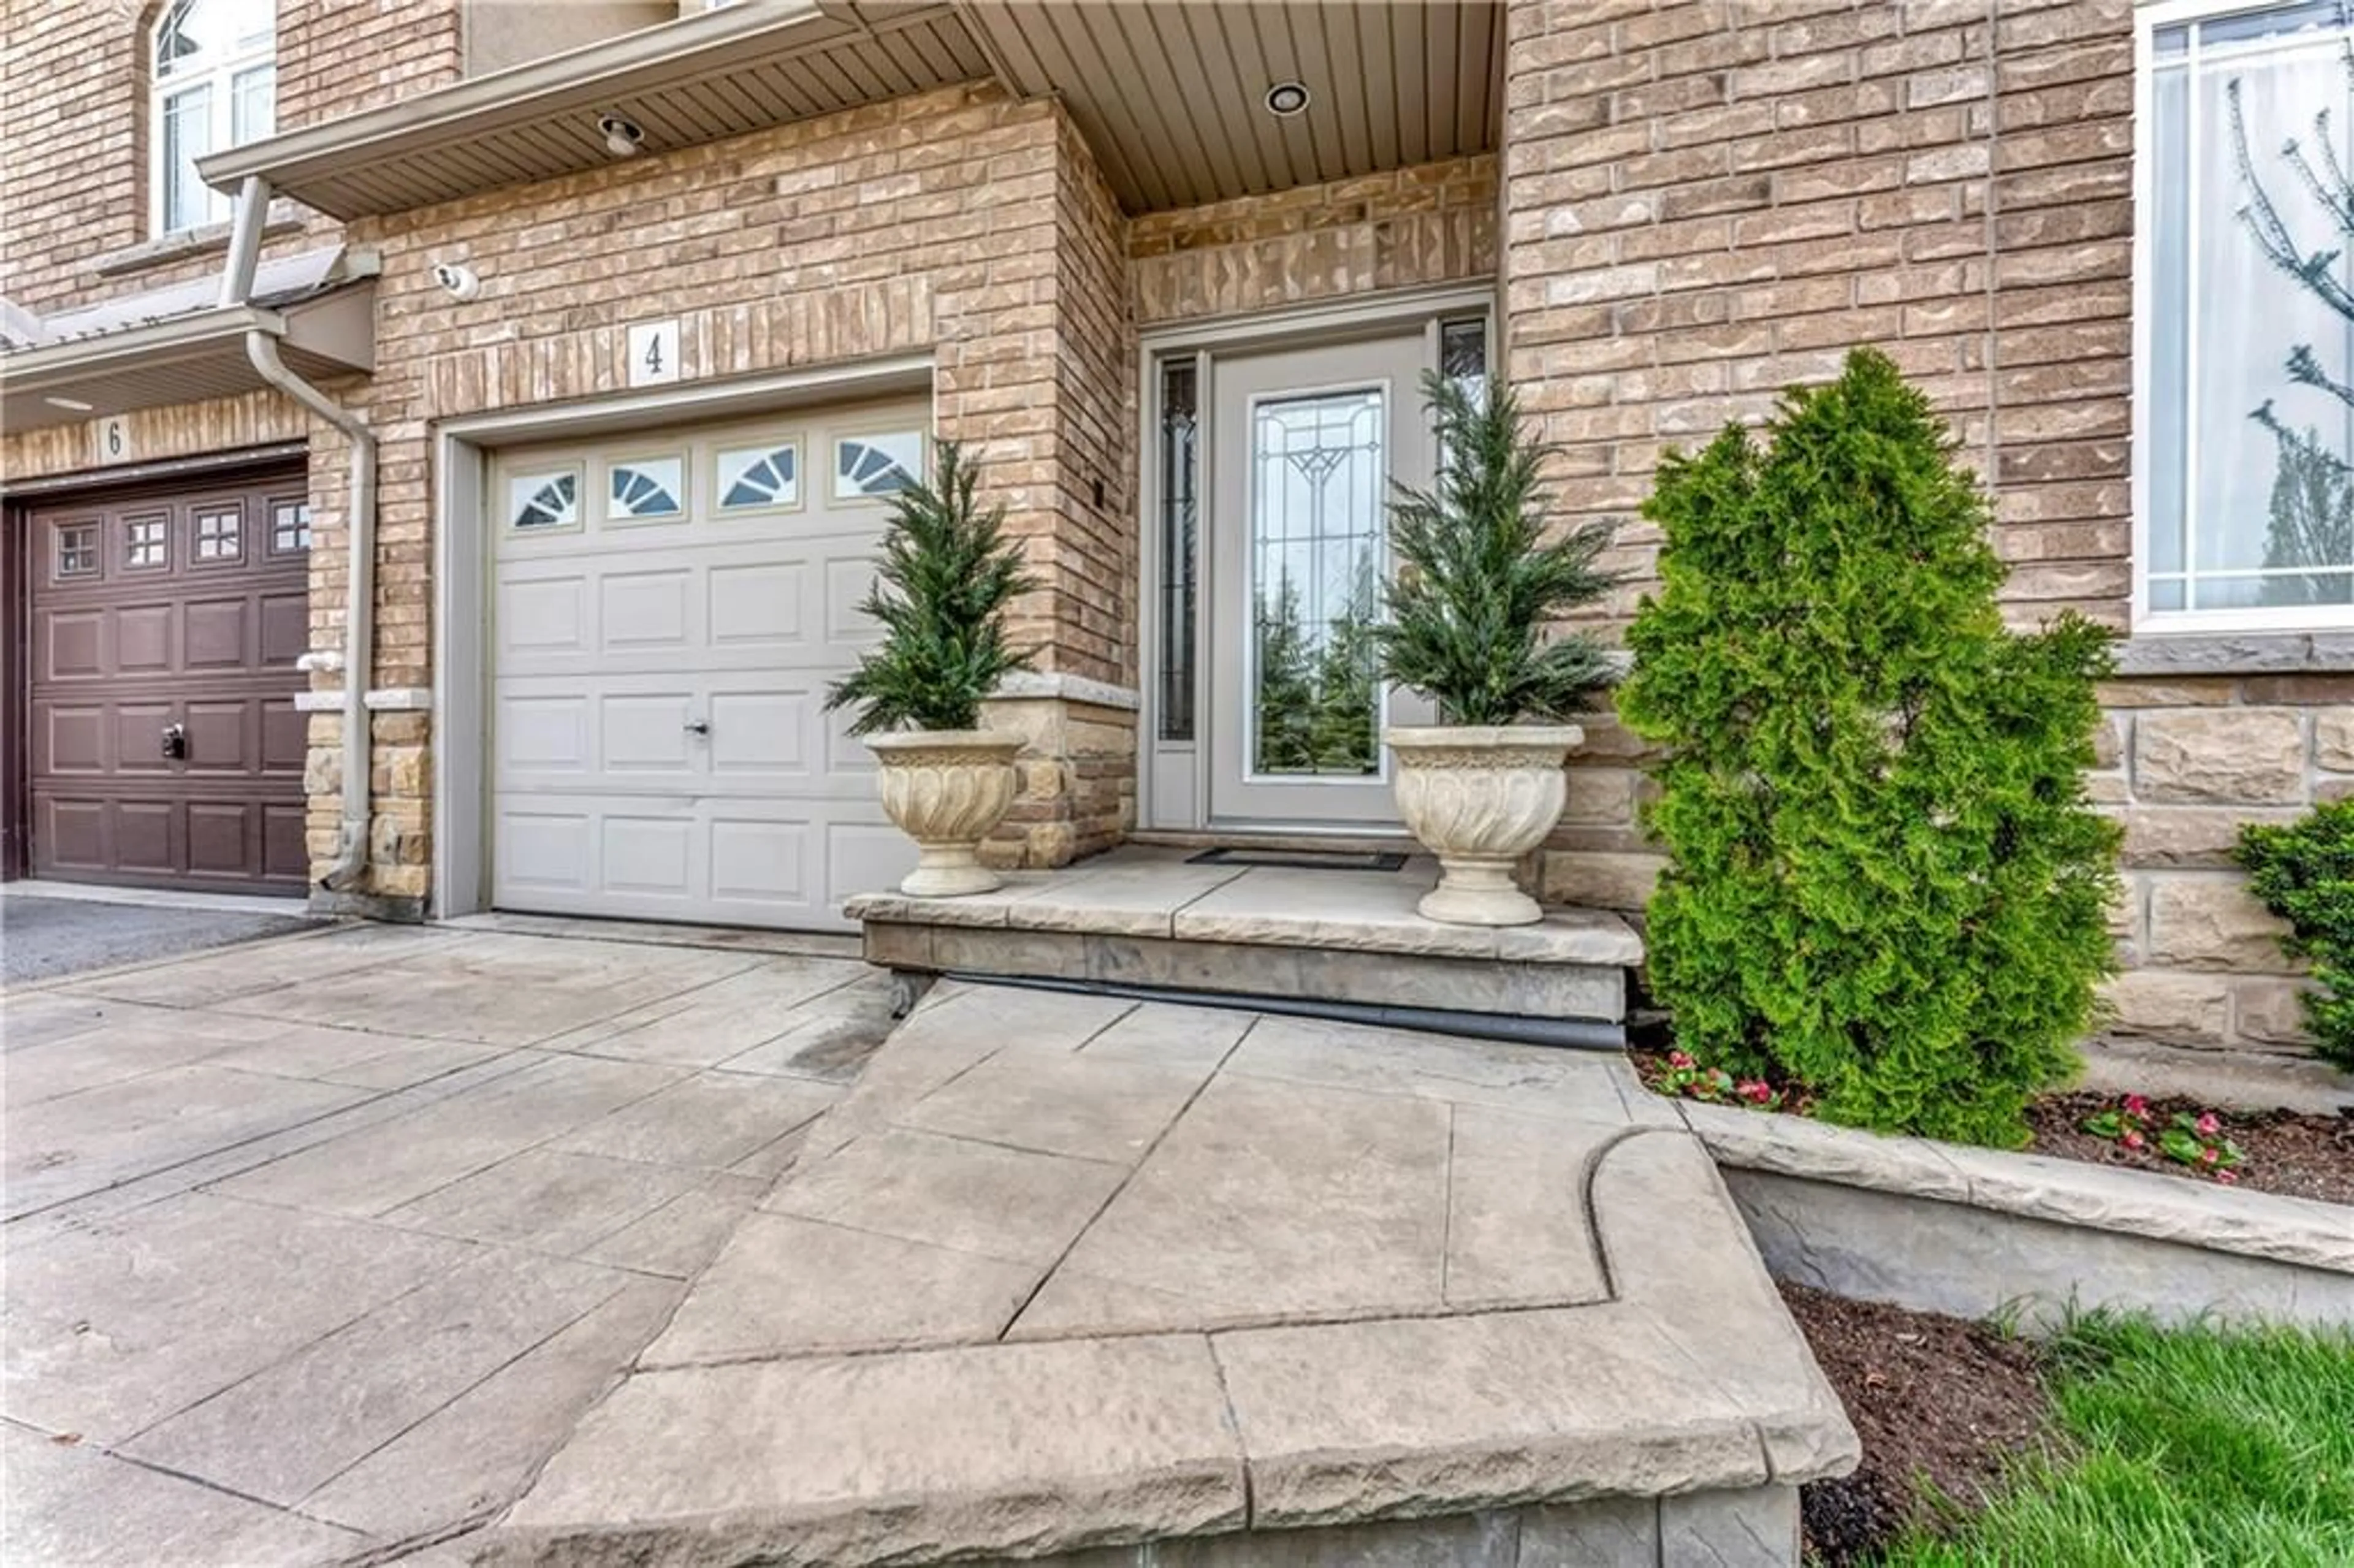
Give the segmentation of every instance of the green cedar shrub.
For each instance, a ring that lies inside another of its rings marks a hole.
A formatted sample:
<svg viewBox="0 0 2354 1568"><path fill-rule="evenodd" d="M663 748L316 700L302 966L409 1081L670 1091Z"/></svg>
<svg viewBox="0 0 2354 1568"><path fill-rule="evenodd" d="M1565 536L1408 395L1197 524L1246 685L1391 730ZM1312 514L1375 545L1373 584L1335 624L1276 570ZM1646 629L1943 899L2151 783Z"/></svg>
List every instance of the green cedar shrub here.
<svg viewBox="0 0 2354 1568"><path fill-rule="evenodd" d="M1433 373L1423 383L1441 454L1437 482L1427 492L1400 485L1391 506L1393 554L1399 568L1387 593L1390 620L1374 630L1383 677L1432 698L1445 725L1488 726L1565 718L1584 708L1610 678L1609 663L1600 643L1589 633L1551 634L1553 622L1606 595L1617 579L1594 565L1611 532L1599 524L1558 532L1549 539L1548 497L1540 469L1553 449L1529 436L1511 388L1499 377L1476 399L1458 382Z"/></svg>
<svg viewBox="0 0 2354 1568"><path fill-rule="evenodd" d="M1033 652L1008 647L1003 630L1003 609L1013 598L1037 586L1023 571L1019 546L1004 538L1002 505L982 512L975 500L976 470L955 442L938 442L935 477L896 492L874 586L859 608L885 629L882 641L862 657L853 673L830 684L826 710L860 704L851 734L903 729L957 731L978 727L981 704L1009 673L1031 667Z"/></svg>
<svg viewBox="0 0 2354 1568"><path fill-rule="evenodd" d="M1762 440L1732 427L1697 454L1670 453L1642 513L1663 531L1659 591L1644 599L1628 637L1638 661L1618 698L1628 726L1666 749L1645 821L1670 856L1649 916L1649 979L1687 1053L1744 1076L1775 1076L1810 1091L1827 1120L2005 1147L2024 1143L2026 1100L2070 1077L2113 952L2105 913L2115 890L2116 828L2089 807L2084 782L2099 715L2094 683L2113 667L2105 631L2072 614L2031 636L2006 631L1995 599L2004 571L1985 537L1991 511L1926 402L1883 354L1861 348L1831 385L1788 393Z"/></svg>
<svg viewBox="0 0 2354 1568"><path fill-rule="evenodd" d="M2255 823L2243 824L2235 854L2249 874L2251 892L2274 914L2292 926L2283 946L2293 955L2308 958L2320 990L2304 996L2306 1021L2316 1038L2317 1054L2340 1067L2354 1072L2354 798L2324 804L2296 821L2276 826Z"/></svg>

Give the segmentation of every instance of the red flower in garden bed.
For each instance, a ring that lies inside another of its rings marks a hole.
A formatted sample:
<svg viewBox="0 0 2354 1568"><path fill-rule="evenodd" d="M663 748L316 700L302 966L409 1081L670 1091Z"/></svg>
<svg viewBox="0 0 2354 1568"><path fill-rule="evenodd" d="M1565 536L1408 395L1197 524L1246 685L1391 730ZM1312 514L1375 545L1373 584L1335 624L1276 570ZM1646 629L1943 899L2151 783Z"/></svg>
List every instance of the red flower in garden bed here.
<svg viewBox="0 0 2354 1568"><path fill-rule="evenodd" d="M2145 1096L2126 1095L2115 1106L2084 1119L2081 1129L2135 1153L2147 1152L2153 1146L2162 1157L2209 1175L2221 1184L2235 1184L2239 1179L2236 1169L2246 1161L2243 1150L2223 1133L2221 1118L2214 1111L2178 1112L2160 1127Z"/></svg>

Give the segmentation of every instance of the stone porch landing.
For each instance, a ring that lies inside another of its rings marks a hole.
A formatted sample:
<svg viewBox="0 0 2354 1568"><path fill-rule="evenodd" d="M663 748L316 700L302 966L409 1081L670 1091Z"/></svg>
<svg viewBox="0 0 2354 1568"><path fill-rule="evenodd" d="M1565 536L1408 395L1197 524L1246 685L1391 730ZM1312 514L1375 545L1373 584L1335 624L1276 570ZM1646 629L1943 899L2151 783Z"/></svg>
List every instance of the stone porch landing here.
<svg viewBox="0 0 2354 1568"><path fill-rule="evenodd" d="M1628 972L1642 961L1642 942L1618 916L1589 910L1555 909L1538 926L1499 929L1445 925L1420 917L1415 905L1437 879L1436 863L1417 854L1396 872L1191 863L1189 850L1129 845L1066 871L1010 874L1005 887L993 894L939 900L878 893L851 899L845 912L863 923L867 960L903 972L1046 980L1070 986L1253 1002L1358 1022L1397 1022L1559 1044L1612 1047L1622 1044Z"/></svg>
<svg viewBox="0 0 2354 1568"><path fill-rule="evenodd" d="M935 989L810 1135L801 1161L758 1203L621 1385L591 1413L482 1545L481 1561L505 1563L916 1563L1041 1559L1075 1568L1144 1564L1795 1564L1797 1483L1851 1467L1857 1446L1697 1139L1614 1058L1266 1014L947 982Z"/></svg>

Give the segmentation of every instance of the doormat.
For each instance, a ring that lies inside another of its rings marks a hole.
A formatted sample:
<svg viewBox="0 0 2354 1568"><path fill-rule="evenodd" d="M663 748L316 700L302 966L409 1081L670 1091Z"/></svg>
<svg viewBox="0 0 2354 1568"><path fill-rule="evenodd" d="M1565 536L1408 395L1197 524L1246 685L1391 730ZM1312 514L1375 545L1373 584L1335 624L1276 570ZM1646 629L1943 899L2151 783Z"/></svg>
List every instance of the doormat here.
<svg viewBox="0 0 2354 1568"><path fill-rule="evenodd" d="M1185 863L1350 872L1395 873L1405 866L1407 856L1402 852L1262 850L1222 845L1189 856Z"/></svg>

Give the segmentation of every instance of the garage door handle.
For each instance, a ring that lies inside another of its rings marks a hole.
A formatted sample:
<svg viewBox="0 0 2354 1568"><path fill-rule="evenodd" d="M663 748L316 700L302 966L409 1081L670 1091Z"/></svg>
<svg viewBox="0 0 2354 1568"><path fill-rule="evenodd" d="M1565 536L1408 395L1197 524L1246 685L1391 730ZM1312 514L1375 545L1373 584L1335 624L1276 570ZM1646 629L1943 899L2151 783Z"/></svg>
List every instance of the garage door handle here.
<svg viewBox="0 0 2354 1568"><path fill-rule="evenodd" d="M708 736L711 726L707 721L690 721L684 726L686 732L701 736Z"/></svg>

